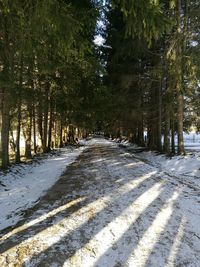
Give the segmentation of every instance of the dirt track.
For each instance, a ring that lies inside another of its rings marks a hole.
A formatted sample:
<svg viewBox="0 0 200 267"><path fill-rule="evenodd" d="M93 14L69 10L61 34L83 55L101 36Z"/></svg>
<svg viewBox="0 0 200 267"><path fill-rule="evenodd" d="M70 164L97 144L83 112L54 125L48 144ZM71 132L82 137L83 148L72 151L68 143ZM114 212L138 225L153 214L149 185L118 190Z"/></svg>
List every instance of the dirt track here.
<svg viewBox="0 0 200 267"><path fill-rule="evenodd" d="M166 266L200 266L200 231L199 227L200 217L200 196L192 194L191 189L181 184L175 185L160 175L157 169L137 159L133 158L112 143L99 140L82 153L75 163L71 165L58 181L47 193L36 206L26 212L25 219L12 229L6 231L0 241L0 267L32 266L51 267L62 266L83 267L96 266L102 267L139 266L161 267Z"/></svg>

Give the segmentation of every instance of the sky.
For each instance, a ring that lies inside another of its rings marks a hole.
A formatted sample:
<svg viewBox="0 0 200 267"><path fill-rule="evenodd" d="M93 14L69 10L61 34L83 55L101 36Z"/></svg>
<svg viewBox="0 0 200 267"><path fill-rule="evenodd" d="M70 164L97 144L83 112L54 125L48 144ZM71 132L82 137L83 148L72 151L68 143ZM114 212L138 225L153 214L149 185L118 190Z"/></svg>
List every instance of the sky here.
<svg viewBox="0 0 200 267"><path fill-rule="evenodd" d="M94 42L97 46L101 46L105 43L105 39L99 34L97 35L95 35Z"/></svg>

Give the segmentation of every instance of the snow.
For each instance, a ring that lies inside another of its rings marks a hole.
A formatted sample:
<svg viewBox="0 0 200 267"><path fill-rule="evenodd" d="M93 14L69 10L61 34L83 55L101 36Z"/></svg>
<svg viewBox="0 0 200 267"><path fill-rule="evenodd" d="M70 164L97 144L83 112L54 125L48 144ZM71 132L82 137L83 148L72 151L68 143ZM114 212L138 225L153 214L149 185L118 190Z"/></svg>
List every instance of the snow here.
<svg viewBox="0 0 200 267"><path fill-rule="evenodd" d="M79 139L77 143L78 145L82 146L86 145L86 140L84 139Z"/></svg>
<svg viewBox="0 0 200 267"><path fill-rule="evenodd" d="M190 132L188 133L185 132L183 133L184 143L186 151L200 151L200 134L194 132ZM177 147L178 142L178 138L176 134L175 136L175 146ZM162 144L164 141L164 135L162 138Z"/></svg>
<svg viewBox="0 0 200 267"><path fill-rule="evenodd" d="M12 167L11 171L5 175L1 174L0 177L0 219L0 230L13 225L17 223L23 215L23 211L32 206L36 203L45 192L57 181L68 165L72 163L80 154L84 149L84 147L76 149L64 148L60 150L60 153L56 155L36 163L34 162L31 164L22 164Z"/></svg>
<svg viewBox="0 0 200 267"><path fill-rule="evenodd" d="M200 185L199 180L193 176L182 177L183 169L168 170L170 165L165 165L166 158L162 155L157 155L151 152L134 153L135 146L127 145L127 149L119 147L117 143L100 138L96 138L87 142L87 150L83 151L81 159L76 162L76 168L69 168L69 174L62 179L61 183L64 189L71 185L71 191L58 197L50 203L42 203L24 224L14 229L0 238L0 250L4 247L0 259L0 266L5 267L10 263L17 266L32 267L36 266L93 267L112 267L116 266L139 267L153 266L160 267L184 266L193 267L200 267L200 229L199 225L200 219ZM58 163L58 156L51 160ZM173 165L179 157L175 157ZM76 184L78 178L80 187ZM68 208L75 208L67 212ZM180 156L180 161L184 160Z"/></svg>
<svg viewBox="0 0 200 267"><path fill-rule="evenodd" d="M159 155L154 152L144 152L139 155L143 157L155 165L159 166L164 170L169 173L179 175L185 175L193 177L196 177L199 181L200 175L200 155L199 153L193 154L189 154L185 156L175 156L170 158L165 156L166 155Z"/></svg>
<svg viewBox="0 0 200 267"><path fill-rule="evenodd" d="M170 176L174 176L178 179L180 179L186 183L191 183L200 189L200 135L193 133L184 133L184 138L186 150L186 156L178 156L170 157L163 154L160 154L154 151L145 151L138 153L138 147L134 144L129 143L128 141L124 141L120 142L127 150L134 157L143 161L144 161L153 166L156 167L165 174L167 174Z"/></svg>

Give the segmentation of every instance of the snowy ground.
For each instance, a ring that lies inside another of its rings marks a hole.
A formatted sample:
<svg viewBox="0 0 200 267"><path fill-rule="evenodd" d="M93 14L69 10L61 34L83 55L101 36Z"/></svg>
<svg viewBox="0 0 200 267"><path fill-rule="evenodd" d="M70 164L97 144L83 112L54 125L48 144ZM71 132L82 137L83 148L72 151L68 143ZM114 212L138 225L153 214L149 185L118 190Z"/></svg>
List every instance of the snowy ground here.
<svg viewBox="0 0 200 267"><path fill-rule="evenodd" d="M192 133L184 133L184 137L185 147L187 151L200 151L200 134L196 134L195 132L190 132ZM177 142L177 137L176 139L176 144Z"/></svg>
<svg viewBox="0 0 200 267"><path fill-rule="evenodd" d="M167 267L176 266L183 267L187 266L194 267L200 267L200 191L192 179L188 184L165 173L158 167L136 158L125 150L114 143L101 139L94 139L88 142L88 146L73 164L71 164L62 176L33 209L29 216L11 231L2 232L2 236L0 240L0 266L5 267L18 266L29 267L33 266L54 267L62 266L67 267L123 267L127 266L134 267Z"/></svg>
<svg viewBox="0 0 200 267"><path fill-rule="evenodd" d="M71 164L83 150L83 148L75 149L69 148L65 148L60 150L60 152L46 159L41 160L30 164L22 164L13 166L9 173L6 174L0 173L0 231L6 227L16 224L23 215L23 211L32 206L39 201L40 197L55 183L65 169L67 165Z"/></svg>
<svg viewBox="0 0 200 267"><path fill-rule="evenodd" d="M137 146L126 141L121 143L122 146L125 147L128 153L131 153L132 156L149 164L153 166L158 168L160 172L163 172L163 174L168 174L169 176L176 177L176 179L180 180L185 183L192 184L196 186L196 188L200 189L200 136L196 134L184 134L184 136L186 151L187 152L185 156L177 156L171 157L151 151L146 151L140 152L141 148L137 147ZM192 151L192 147L196 149Z"/></svg>

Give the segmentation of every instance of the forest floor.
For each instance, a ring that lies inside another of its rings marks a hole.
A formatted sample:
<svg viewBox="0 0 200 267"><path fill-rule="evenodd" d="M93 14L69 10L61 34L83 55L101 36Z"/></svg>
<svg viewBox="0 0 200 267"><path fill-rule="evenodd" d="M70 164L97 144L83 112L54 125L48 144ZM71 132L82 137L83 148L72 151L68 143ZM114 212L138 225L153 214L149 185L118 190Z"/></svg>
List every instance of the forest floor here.
<svg viewBox="0 0 200 267"><path fill-rule="evenodd" d="M2 230L0 238L0 267L16 267L20 266L27 267L35 266L48 267L93 267L123 267L127 266L134 267L170 267L175 266L183 267L187 266L200 267L200 184L194 178L175 176L162 170L161 165L157 166L140 155L119 146L115 143L100 138L90 140L82 152L57 181L46 193L35 206L26 210L23 220L13 227Z"/></svg>

